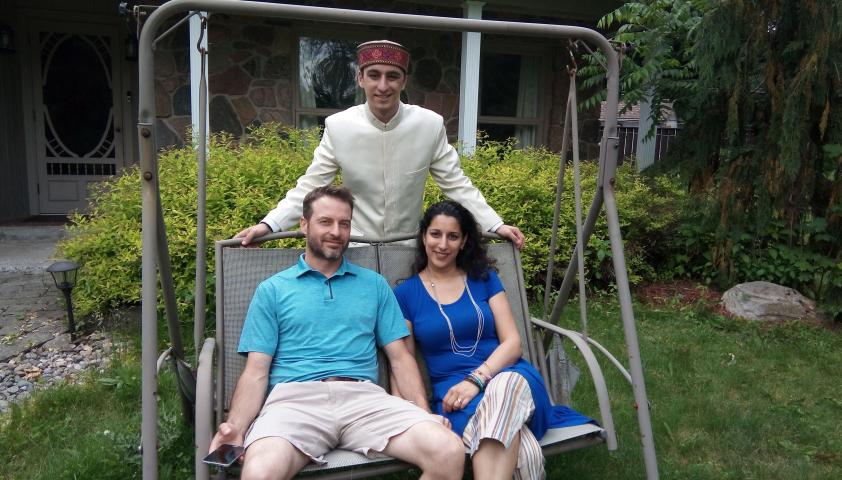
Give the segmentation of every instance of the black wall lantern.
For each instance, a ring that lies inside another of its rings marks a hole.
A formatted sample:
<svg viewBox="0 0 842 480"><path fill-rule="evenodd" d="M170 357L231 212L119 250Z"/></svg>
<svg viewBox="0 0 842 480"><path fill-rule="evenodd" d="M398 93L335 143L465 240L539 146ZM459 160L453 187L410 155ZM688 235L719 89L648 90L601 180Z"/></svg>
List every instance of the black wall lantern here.
<svg viewBox="0 0 842 480"><path fill-rule="evenodd" d="M4 24L0 24L0 53L15 53L14 38L14 32L9 26Z"/></svg>
<svg viewBox="0 0 842 480"><path fill-rule="evenodd" d="M71 338L73 342L76 338L76 331L73 313L71 292L76 282L76 276L79 265L73 262L67 261L59 261L49 266L47 270L52 276L57 288L61 290L64 294L66 302L68 321Z"/></svg>

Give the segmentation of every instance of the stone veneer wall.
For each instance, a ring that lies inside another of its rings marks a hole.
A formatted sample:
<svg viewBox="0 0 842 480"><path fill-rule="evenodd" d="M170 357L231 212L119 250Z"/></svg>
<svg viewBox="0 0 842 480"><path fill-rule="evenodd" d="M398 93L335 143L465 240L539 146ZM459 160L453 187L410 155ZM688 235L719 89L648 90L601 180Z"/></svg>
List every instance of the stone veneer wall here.
<svg viewBox="0 0 842 480"><path fill-rule="evenodd" d="M458 130L461 48L461 35L449 33L428 34L407 40L408 44L415 45L411 48L412 62L412 70L406 90L408 103L423 106L438 113L443 116L449 137L455 141Z"/></svg>
<svg viewBox="0 0 842 480"><path fill-rule="evenodd" d="M218 16L213 16L209 28L208 64L209 106L209 121L212 132L226 131L238 139L248 126L270 122L292 124L292 80L291 35L289 27L268 25L247 19ZM190 102L188 38L188 27L182 27L172 34L171 40L157 49L155 62L157 131L159 146L183 144L186 140L186 132L190 124Z"/></svg>
<svg viewBox="0 0 842 480"><path fill-rule="evenodd" d="M297 75L294 69L297 37L290 26L279 26L237 17L221 19L217 15L210 26L208 66L210 101L209 119L212 132L226 131L239 138L248 126L271 122L289 125L294 124L293 99L293 82ZM423 105L443 115L449 132L457 132L460 55L461 40L457 34L404 35L391 36L411 48L413 62L405 96L409 103ZM180 145L186 142L186 131L190 124L189 58L186 46L188 34L186 28L181 28L157 49L155 63L157 132L159 146ZM373 35L378 38L388 36L381 31Z"/></svg>
<svg viewBox="0 0 842 480"><path fill-rule="evenodd" d="M234 17L217 14L211 17L209 28L209 54L210 126L212 132L226 131L236 138L241 137L249 126L271 122L292 125L295 120L293 100L298 33L307 34L307 24L248 17ZM457 33L372 28L371 38L389 38L408 46L412 55L412 65L405 98L408 103L421 105L443 115L450 139L455 142L458 129L461 35ZM187 140L186 133L190 123L190 101L188 44L188 30L185 23L158 46L155 59L157 134L157 146L183 145ZM547 146L554 150L560 150L563 118L568 86L564 51L556 47L553 52L547 136ZM391 2L371 0L352 2L304 2L338 7L460 17L462 9L425 6L401 3L397 9ZM580 134L583 140L583 158L588 158L588 139L596 135ZM359 34L367 30L357 27L347 27ZM580 114L580 121L589 122L587 114Z"/></svg>

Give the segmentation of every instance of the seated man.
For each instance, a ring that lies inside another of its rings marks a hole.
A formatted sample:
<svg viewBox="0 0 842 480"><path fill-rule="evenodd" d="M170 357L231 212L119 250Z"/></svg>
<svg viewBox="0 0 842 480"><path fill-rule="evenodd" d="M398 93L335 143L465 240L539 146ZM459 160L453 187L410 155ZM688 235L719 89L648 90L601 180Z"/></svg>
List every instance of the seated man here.
<svg viewBox="0 0 842 480"><path fill-rule="evenodd" d="M441 418L430 413L418 367L402 339L409 335L402 313L385 279L376 273L344 261L343 255L349 244L353 197L345 187L325 186L314 189L304 199L300 227L306 238L306 249L298 264L263 281L257 288L248 311L237 352L247 355L247 362L236 387L227 421L221 424L211 444L211 452L223 443L243 444L246 448L241 478L291 478L310 461L323 462L323 455L334 448L342 448L373 456L377 452L415 464L422 469L424 479L456 479L462 476L464 452L460 439L445 426ZM398 388L410 402L390 395L375 383L378 373L375 344L383 348L390 362Z"/></svg>

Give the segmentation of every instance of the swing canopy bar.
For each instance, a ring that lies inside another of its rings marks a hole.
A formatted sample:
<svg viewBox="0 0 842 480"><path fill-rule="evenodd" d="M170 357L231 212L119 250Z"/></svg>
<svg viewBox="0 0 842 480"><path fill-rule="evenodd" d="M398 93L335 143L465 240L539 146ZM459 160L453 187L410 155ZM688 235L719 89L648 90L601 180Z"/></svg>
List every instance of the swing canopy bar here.
<svg viewBox="0 0 842 480"><path fill-rule="evenodd" d="M170 0L155 10L144 23L139 40L139 117L138 124L142 197L142 424L143 479L156 479L158 471L157 444L157 350L158 346L157 289L159 272L169 323L177 322L175 311L169 305L172 294L172 281L158 185L158 168L155 147L155 118L154 48L158 32L171 24L170 18L199 11L243 16L402 28L581 40L597 48L605 55L607 72L606 118L600 147L597 191L581 232L577 235L579 245L586 244L600 211L605 207L624 329L635 403L642 406L648 405L632 308L613 185L617 162L617 125L619 65L616 53L606 38L594 30L576 26L525 23L388 13L234 0ZM647 477L658 478L658 472L648 408L642 407L637 412ZM574 251L557 300L549 319L550 324L556 324L570 290L579 259ZM388 239L366 239L372 243L382 243ZM199 210L204 209L204 198L199 199ZM180 338L172 341L180 347ZM197 327L197 336L204 330ZM575 112L575 105L567 105Z"/></svg>

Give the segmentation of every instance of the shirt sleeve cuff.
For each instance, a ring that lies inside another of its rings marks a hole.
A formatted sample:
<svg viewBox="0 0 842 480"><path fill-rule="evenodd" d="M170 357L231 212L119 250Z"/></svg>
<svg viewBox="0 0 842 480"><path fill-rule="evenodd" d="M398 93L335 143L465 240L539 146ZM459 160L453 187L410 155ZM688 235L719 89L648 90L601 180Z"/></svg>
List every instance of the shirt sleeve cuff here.
<svg viewBox="0 0 842 480"><path fill-rule="evenodd" d="M501 226L505 224L502 220L493 225L487 230L490 232L496 232Z"/></svg>
<svg viewBox="0 0 842 480"><path fill-rule="evenodd" d="M277 223L273 221L272 221L268 216L264 218L258 223L263 223L267 225L272 233L276 232L281 231L280 227Z"/></svg>

